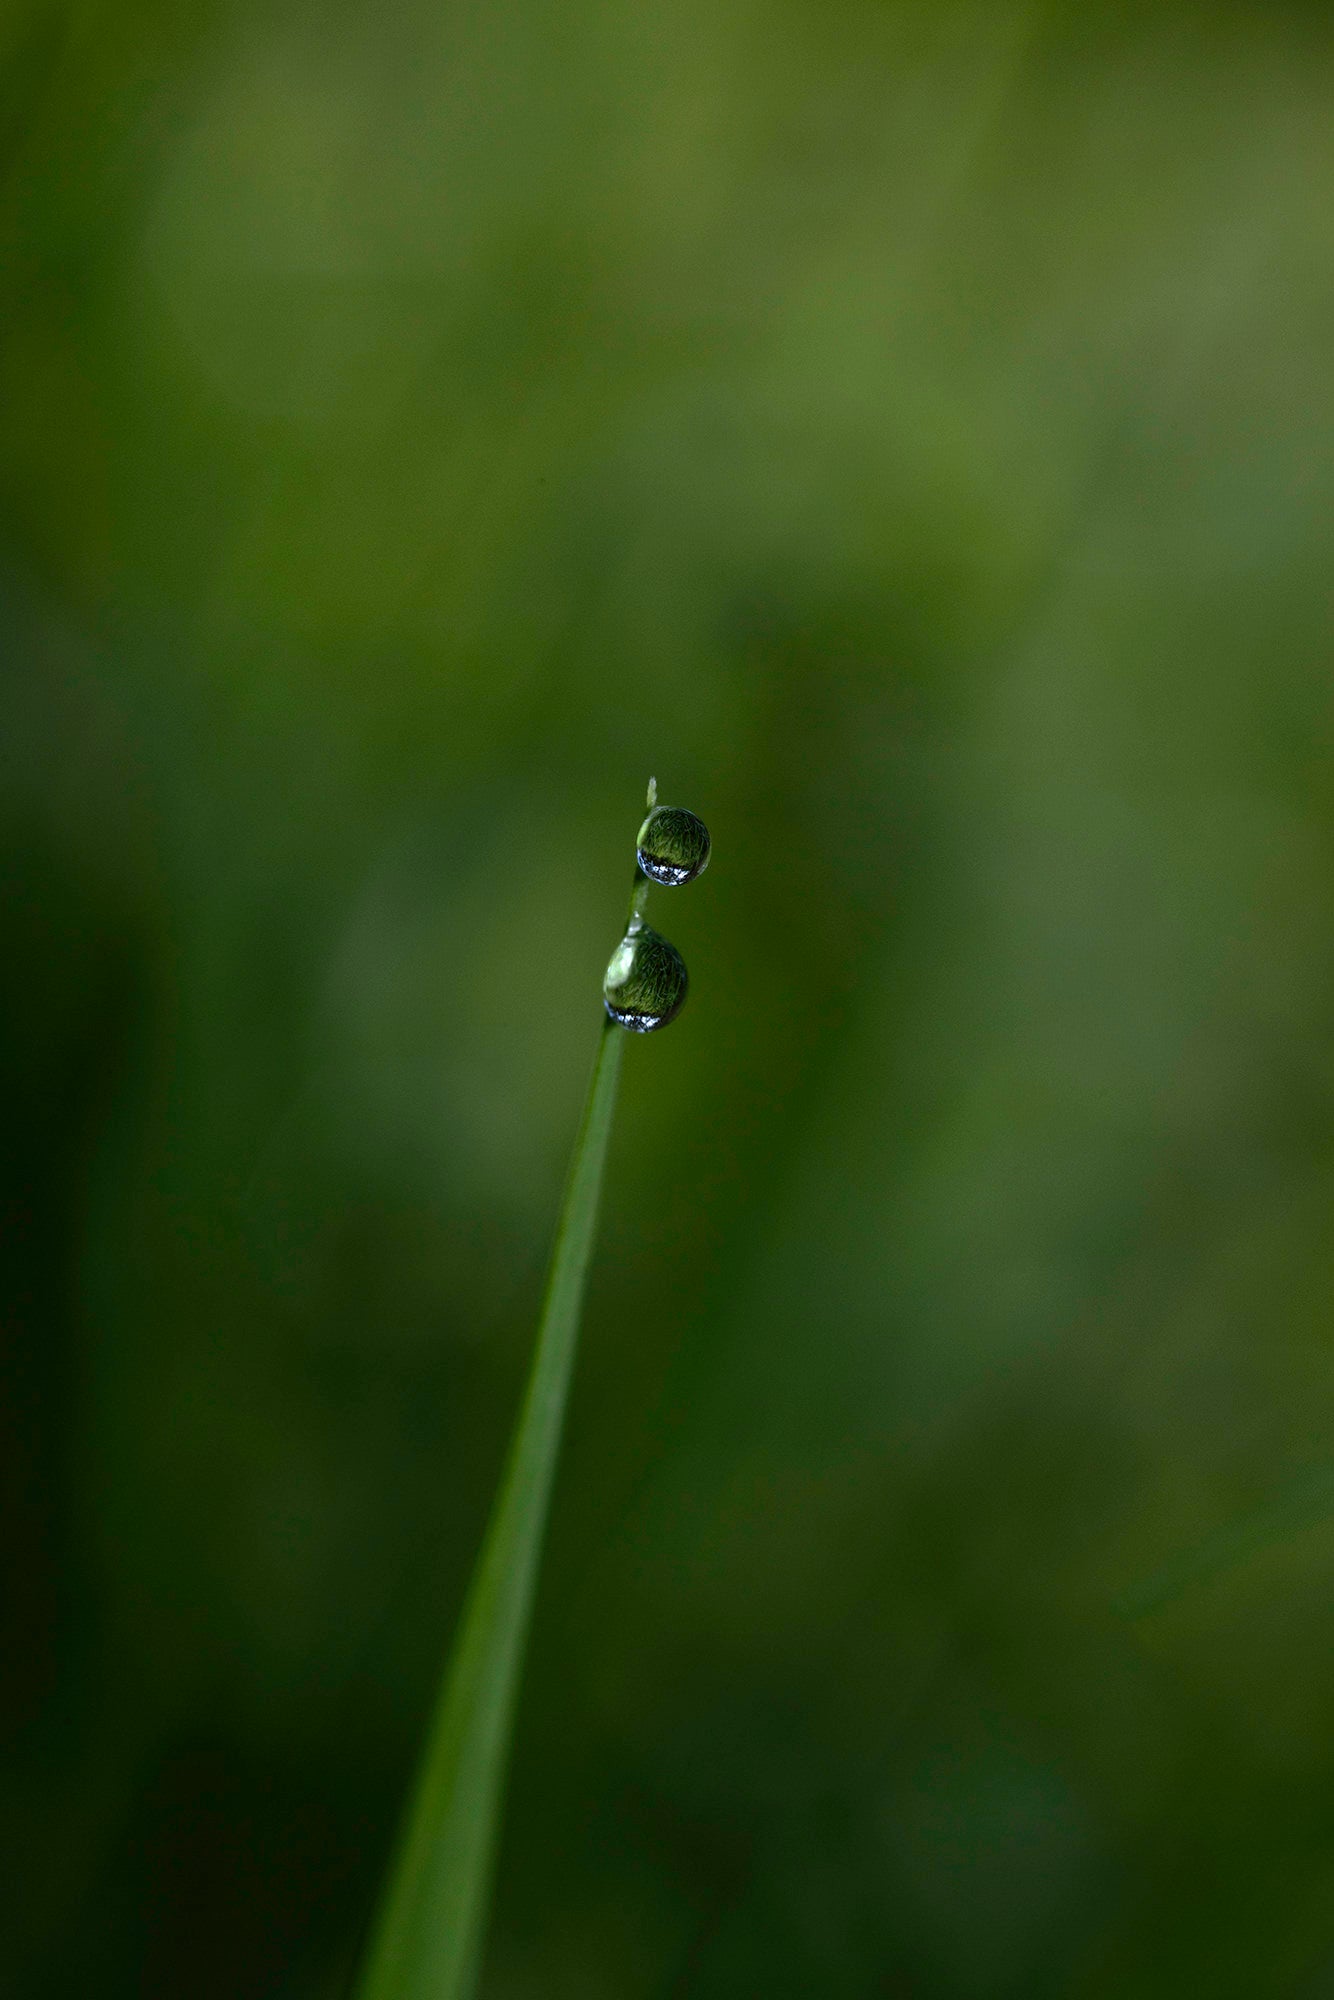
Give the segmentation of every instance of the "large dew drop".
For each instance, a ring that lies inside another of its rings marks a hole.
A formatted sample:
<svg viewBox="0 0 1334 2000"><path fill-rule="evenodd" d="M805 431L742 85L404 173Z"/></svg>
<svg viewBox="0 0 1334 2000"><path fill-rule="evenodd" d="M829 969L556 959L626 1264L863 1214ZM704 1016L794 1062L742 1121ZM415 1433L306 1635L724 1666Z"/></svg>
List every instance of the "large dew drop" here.
<svg viewBox="0 0 1334 2000"><path fill-rule="evenodd" d="M696 815L684 808L655 807L643 822L637 838L638 865L651 880L665 886L679 886L694 879L705 871L710 857L711 841L707 827Z"/></svg>
<svg viewBox="0 0 1334 2000"><path fill-rule="evenodd" d="M632 924L610 961L604 983L604 1001L609 1017L632 1032L647 1033L666 1025L676 1017L687 998L688 976L684 961L671 943L640 921Z"/></svg>

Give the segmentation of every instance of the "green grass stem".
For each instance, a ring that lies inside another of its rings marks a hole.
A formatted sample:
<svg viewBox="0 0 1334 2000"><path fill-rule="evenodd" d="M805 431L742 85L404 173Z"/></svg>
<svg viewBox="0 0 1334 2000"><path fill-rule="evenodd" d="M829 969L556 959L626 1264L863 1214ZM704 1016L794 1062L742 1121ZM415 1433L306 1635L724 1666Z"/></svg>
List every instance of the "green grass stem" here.
<svg viewBox="0 0 1334 2000"><path fill-rule="evenodd" d="M478 1975L516 1697L575 1354L585 1280L593 1241L625 1033L606 1021L575 1148L554 1247L529 1380L495 1505L467 1598L413 1795L372 1939L357 2000L470 2000Z"/></svg>

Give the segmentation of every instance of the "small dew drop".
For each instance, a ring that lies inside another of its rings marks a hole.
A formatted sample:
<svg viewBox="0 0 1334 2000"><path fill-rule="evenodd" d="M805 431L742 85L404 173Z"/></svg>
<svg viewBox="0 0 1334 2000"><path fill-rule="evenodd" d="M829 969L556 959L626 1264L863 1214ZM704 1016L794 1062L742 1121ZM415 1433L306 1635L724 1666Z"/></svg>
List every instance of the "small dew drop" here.
<svg viewBox="0 0 1334 2000"><path fill-rule="evenodd" d="M680 807L655 807L645 819L637 837L638 863L644 874L662 886L680 886L702 874L710 861L711 841L707 827L694 813Z"/></svg>
<svg viewBox="0 0 1334 2000"><path fill-rule="evenodd" d="M610 1017L631 1032L648 1033L669 1024L679 1013L687 997L688 976L685 964L675 946L645 924L633 922L609 963L604 984L604 1003Z"/></svg>

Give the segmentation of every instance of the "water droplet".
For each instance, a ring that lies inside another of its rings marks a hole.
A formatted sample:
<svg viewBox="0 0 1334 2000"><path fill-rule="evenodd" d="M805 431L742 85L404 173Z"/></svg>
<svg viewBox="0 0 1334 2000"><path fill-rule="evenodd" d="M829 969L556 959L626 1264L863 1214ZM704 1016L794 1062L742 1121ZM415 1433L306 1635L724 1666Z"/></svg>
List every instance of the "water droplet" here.
<svg viewBox="0 0 1334 2000"><path fill-rule="evenodd" d="M684 961L671 943L642 922L633 922L609 963L604 984L604 1003L611 1018L632 1032L647 1033L666 1025L679 1013L687 997L688 977Z"/></svg>
<svg viewBox="0 0 1334 2000"><path fill-rule="evenodd" d="M637 838L638 861L643 873L663 886L680 886L703 873L709 862L711 843L708 829L696 815L682 807L655 807L643 822Z"/></svg>

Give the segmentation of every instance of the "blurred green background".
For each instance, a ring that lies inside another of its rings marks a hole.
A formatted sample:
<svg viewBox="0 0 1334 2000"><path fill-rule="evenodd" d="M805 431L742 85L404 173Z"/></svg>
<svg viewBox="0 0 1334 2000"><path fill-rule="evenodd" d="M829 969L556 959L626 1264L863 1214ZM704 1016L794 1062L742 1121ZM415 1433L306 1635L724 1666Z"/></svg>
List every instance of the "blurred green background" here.
<svg viewBox="0 0 1334 2000"><path fill-rule="evenodd" d="M710 874L654 911L693 973L681 1022L628 1048L606 1209L520 1720L484 2000L1334 1996L1334 800L1330 534L1334 511L1334 23L1323 6L754 0L146 4L11 0L0 24L0 732L4 1025L4 1991L20 2000L342 2000L512 1422L648 775L713 828Z"/></svg>

